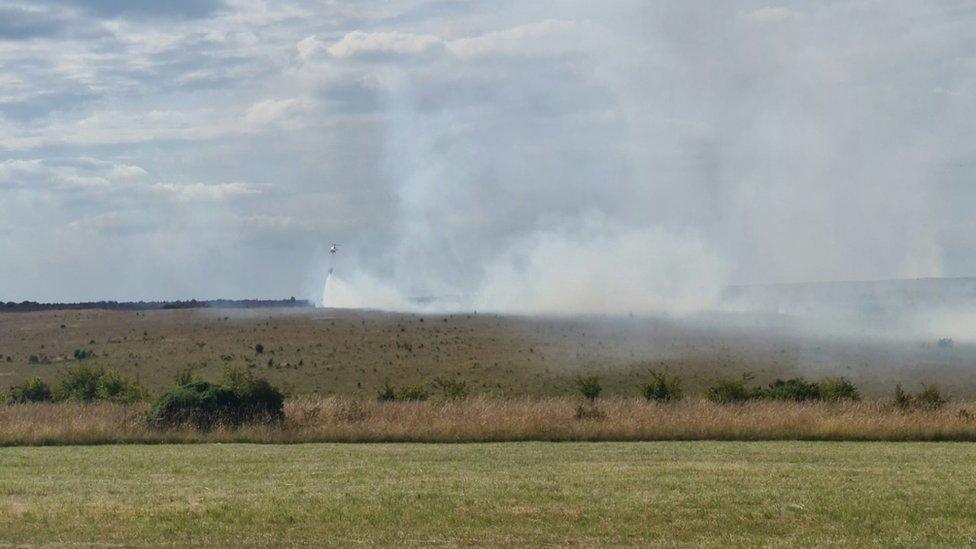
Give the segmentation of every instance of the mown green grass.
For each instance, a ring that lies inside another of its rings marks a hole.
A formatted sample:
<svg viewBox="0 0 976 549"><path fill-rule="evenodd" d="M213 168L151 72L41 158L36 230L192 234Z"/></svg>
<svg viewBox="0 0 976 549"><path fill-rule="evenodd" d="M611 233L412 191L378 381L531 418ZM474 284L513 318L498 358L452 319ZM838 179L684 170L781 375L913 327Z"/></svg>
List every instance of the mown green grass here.
<svg viewBox="0 0 976 549"><path fill-rule="evenodd" d="M976 539L976 445L964 443L672 442L664 443L529 443L450 445L397 444L379 445L209 445L0 448L0 544L78 543L116 544L289 545L420 544L505 545L542 544L749 544L972 544Z"/></svg>

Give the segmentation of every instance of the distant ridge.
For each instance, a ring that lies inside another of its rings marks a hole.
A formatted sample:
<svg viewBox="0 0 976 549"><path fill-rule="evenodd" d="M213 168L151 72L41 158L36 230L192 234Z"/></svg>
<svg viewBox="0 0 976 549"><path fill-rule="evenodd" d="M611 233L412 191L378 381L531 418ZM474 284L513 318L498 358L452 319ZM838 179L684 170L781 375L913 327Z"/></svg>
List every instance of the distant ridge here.
<svg viewBox="0 0 976 549"><path fill-rule="evenodd" d="M148 301L128 302L108 301L65 303L42 303L30 301L16 302L0 302L0 312L29 312L59 310L84 310L89 309L134 311L180 309L231 308L248 309L254 308L309 307L314 306L309 300L298 300L292 297L284 300L234 300L220 299L216 300L162 301Z"/></svg>

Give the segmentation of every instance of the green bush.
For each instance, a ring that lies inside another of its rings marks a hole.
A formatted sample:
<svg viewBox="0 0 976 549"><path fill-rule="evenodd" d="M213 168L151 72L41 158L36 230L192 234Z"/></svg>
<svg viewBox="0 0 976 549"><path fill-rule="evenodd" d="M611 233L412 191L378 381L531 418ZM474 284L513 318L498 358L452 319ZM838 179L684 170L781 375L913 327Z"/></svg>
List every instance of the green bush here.
<svg viewBox="0 0 976 549"><path fill-rule="evenodd" d="M231 384L224 385L201 381L195 381L166 391L151 405L148 417L150 424L161 428L186 425L207 431L217 425L236 426L246 423L273 422L278 423L284 419L283 406L284 395L264 379L255 378L245 375L232 375Z"/></svg>
<svg viewBox="0 0 976 549"><path fill-rule="evenodd" d="M577 387L581 394L592 403L598 398L602 391L602 387L598 376L578 376L576 380Z"/></svg>
<svg viewBox="0 0 976 549"><path fill-rule="evenodd" d="M921 409L931 410L935 410L939 409L947 403L948 399L944 397L935 385L923 385L923 390L915 396L916 406Z"/></svg>
<svg viewBox="0 0 976 549"><path fill-rule="evenodd" d="M229 368L224 370L224 382L233 390L239 401L239 414L243 422L264 421L280 421L284 419L283 410L284 395L265 379L255 377L251 372L238 368Z"/></svg>
<svg viewBox="0 0 976 549"><path fill-rule="evenodd" d="M643 387L643 395L646 400L660 402L668 402L680 400L682 397L682 392L680 380L677 376L670 376L665 372L659 372L651 370L652 381Z"/></svg>
<svg viewBox="0 0 976 549"><path fill-rule="evenodd" d="M378 392L377 396L377 400L381 402L390 402L396 400L396 392L394 387L387 381L384 385Z"/></svg>
<svg viewBox="0 0 976 549"><path fill-rule="evenodd" d="M430 395L428 389L423 385L408 385L400 388L397 392L396 399L404 401L426 401Z"/></svg>
<svg viewBox="0 0 976 549"><path fill-rule="evenodd" d="M52 401L52 392L49 385L39 378L36 377L20 385L15 385L10 388L10 403L47 402Z"/></svg>
<svg viewBox="0 0 976 549"><path fill-rule="evenodd" d="M462 380L455 380L443 378L435 378L432 384L435 390L438 391L445 400L462 400L468 397L469 393L469 389L467 383Z"/></svg>
<svg viewBox="0 0 976 549"><path fill-rule="evenodd" d="M429 399L431 394L427 387L422 384L401 386L399 390L387 381L377 393L377 401L382 402L405 401L425 401ZM446 399L464 399L467 395L467 385L464 381L459 382L437 378L433 383L435 389Z"/></svg>
<svg viewBox="0 0 976 549"><path fill-rule="evenodd" d="M105 373L104 369L90 366L79 366L74 368L65 369L59 372L59 381L54 392L56 400L67 400L90 401L96 399L99 384Z"/></svg>
<svg viewBox="0 0 976 549"><path fill-rule="evenodd" d="M948 399L943 396L936 386L923 384L923 388L921 392L917 394L908 393L903 390L900 385L896 385L894 401L895 405L904 410L937 410L947 403Z"/></svg>
<svg viewBox="0 0 976 549"><path fill-rule="evenodd" d="M751 378L750 374L744 374L741 380L722 380L708 390L707 397L711 401L722 404L741 402L753 399L781 400L798 402L809 401L829 401L834 402L844 400L859 401L861 397L856 387L844 378L826 378L818 382L808 382L802 376L785 380L779 379L765 387L750 388L746 385Z"/></svg>
<svg viewBox="0 0 976 549"><path fill-rule="evenodd" d="M106 372L100 379L96 389L95 400L100 400L121 403L131 403L143 400L146 396L146 391L137 383L126 379L114 372Z"/></svg>
<svg viewBox="0 0 976 549"><path fill-rule="evenodd" d="M756 389L754 397L766 399L794 401L821 400L822 397L820 387L817 383L807 382L801 377L791 379L785 380L778 379L765 388Z"/></svg>
<svg viewBox="0 0 976 549"><path fill-rule="evenodd" d="M755 391L746 387L746 383L752 378L747 374L744 374L740 380L733 380L729 379L721 380L715 385L709 388L706 395L708 400L720 404L728 404L744 402L755 397Z"/></svg>
<svg viewBox="0 0 976 549"><path fill-rule="evenodd" d="M103 368L83 365L72 368L63 369L59 374L58 383L53 392L55 400L64 401L87 401L104 400L123 403L130 403L140 400L146 396L146 391L136 382L123 377L115 372L108 371Z"/></svg>
<svg viewBox="0 0 976 549"><path fill-rule="evenodd" d="M191 383L197 380L195 373L197 366L193 365L189 365L178 371L176 378L176 382L178 386L186 385Z"/></svg>
<svg viewBox="0 0 976 549"><path fill-rule="evenodd" d="M163 393L152 405L149 412L149 420L152 425L159 427L171 427L181 425L187 425L206 430L219 423L236 425L238 418L237 414L238 402L237 396L231 388L203 381L197 381L189 384L173 388Z"/></svg>
<svg viewBox="0 0 976 549"><path fill-rule="evenodd" d="M843 377L837 378L826 378L819 383L821 398L826 401L834 402L843 400L860 401L861 397L857 388L849 381Z"/></svg>
<svg viewBox="0 0 976 549"><path fill-rule="evenodd" d="M906 393L899 383L895 388L892 403L895 407L905 411L920 410L927 410L931 411L938 410L948 402L947 398L943 396L936 386L922 384L923 390L917 394Z"/></svg>
<svg viewBox="0 0 976 549"><path fill-rule="evenodd" d="M896 384L893 394L892 404L897 408L904 410L907 410L912 407L912 395L904 390L900 384Z"/></svg>
<svg viewBox="0 0 976 549"><path fill-rule="evenodd" d="M91 350L75 349L73 355L76 360L86 360L95 357L95 353Z"/></svg>

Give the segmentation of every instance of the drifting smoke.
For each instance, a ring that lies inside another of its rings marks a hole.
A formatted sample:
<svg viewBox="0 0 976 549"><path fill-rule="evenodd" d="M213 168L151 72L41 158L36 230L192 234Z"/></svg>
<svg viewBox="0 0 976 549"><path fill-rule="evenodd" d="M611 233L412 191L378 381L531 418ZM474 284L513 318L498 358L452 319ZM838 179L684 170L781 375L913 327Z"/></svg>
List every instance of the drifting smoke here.
<svg viewBox="0 0 976 549"><path fill-rule="evenodd" d="M482 282L473 294L456 296L442 294L405 296L397 289L365 274L357 273L347 281L330 272L323 291L322 304L328 307L397 310L477 310L499 312L559 314L564 313L607 313L660 311L685 312L714 308L720 288L714 282L725 270L723 263L709 253L703 243L690 237L680 237L652 229L624 231L606 229L591 223L574 231L537 233L524 237L486 266Z"/></svg>
<svg viewBox="0 0 976 549"><path fill-rule="evenodd" d="M526 313L686 312L727 306L721 298L729 284L896 278L943 275L948 237L938 216L954 208L939 192L959 184L962 174L950 159L961 154L959 117L973 107L940 90L972 87L972 82L925 65L959 46L938 30L955 26L938 12L913 4L770 8L746 3L622 2L610 6L573 3L560 10L560 20L539 19L539 9L515 10L501 32L469 26L460 38L427 32L352 33L318 50L330 70L355 72L365 83L360 90L381 113L379 166L393 200L394 231L383 254L347 264L345 284L331 277L323 298L324 304L385 308L459 308ZM920 12L938 22L916 34L904 34L901 22ZM836 31L837 27L870 28L870 46L862 34Z"/></svg>
<svg viewBox="0 0 976 549"><path fill-rule="evenodd" d="M322 306L337 308L364 308L388 310L408 310L414 307L409 301L404 298L395 290L373 279L367 275L362 275L354 277L354 283L350 283L330 272L327 277L322 296Z"/></svg>
<svg viewBox="0 0 976 549"><path fill-rule="evenodd" d="M130 10L63 9L62 1L15 2L33 7L2 12L16 31L1 37L7 50L0 127L0 300L175 299L222 297L322 296L328 265L322 240L344 243L325 302L384 307L450 307L549 312L684 311L722 306L723 287L782 283L976 275L973 172L976 77L972 38L976 15L971 2L688 0L495 0L488 2L377 0L357 2L297 2L270 11L263 1L233 1L197 14L143 17ZM167 38L147 50L147 35ZM110 32L62 32L66 29L114 29Z"/></svg>
<svg viewBox="0 0 976 549"><path fill-rule="evenodd" d="M724 265L698 240L666 233L656 229L644 229L607 232L588 225L582 230L564 233L554 232L534 234L517 243L512 250L498 256L486 271L485 280L477 295L478 309L527 313L607 313L660 311L687 312L715 307L718 289L714 283L724 275Z"/></svg>

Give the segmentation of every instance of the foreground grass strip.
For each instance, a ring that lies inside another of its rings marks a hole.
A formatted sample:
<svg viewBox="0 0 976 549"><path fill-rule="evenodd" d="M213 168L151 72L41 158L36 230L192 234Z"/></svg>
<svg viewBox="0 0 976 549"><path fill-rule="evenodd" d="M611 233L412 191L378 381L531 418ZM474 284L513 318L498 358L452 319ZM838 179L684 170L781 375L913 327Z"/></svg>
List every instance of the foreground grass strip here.
<svg viewBox="0 0 976 549"><path fill-rule="evenodd" d="M116 446L0 449L0 543L257 545L446 544L491 545L556 544L687 544L722 546L730 544L961 545L976 541L976 445L951 443L671 442L665 443L540 443L456 445L236 445Z"/></svg>
<svg viewBox="0 0 976 549"><path fill-rule="evenodd" d="M202 432L193 429L153 430L146 423L146 404L35 404L0 406L0 446L73 444L243 442L268 443L339 442L464 442L555 441L753 440L952 441L976 441L976 403L955 403L936 411L901 411L883 403L818 403L754 402L738 405L719 405L693 399L673 404L655 404L636 399L604 399L596 405L600 413L577 417L580 401L572 398L518 400L476 398L450 403L426 402L384 403L336 398L286 400L284 425L259 425Z"/></svg>

